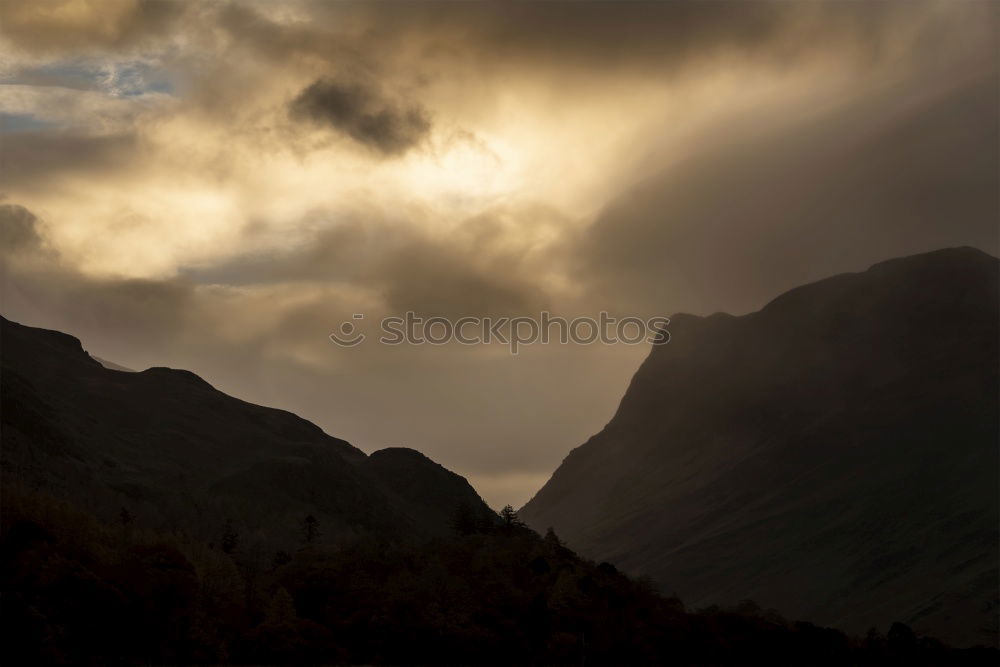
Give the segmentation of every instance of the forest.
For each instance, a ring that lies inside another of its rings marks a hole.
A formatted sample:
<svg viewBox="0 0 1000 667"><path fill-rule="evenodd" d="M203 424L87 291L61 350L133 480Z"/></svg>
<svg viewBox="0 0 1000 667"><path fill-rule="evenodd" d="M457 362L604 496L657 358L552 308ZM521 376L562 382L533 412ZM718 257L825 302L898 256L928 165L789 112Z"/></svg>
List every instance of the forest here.
<svg viewBox="0 0 1000 667"><path fill-rule="evenodd" d="M806 622L793 622L748 600L732 608L691 609L647 579L632 580L608 563L593 563L574 554L551 529L543 537L522 524L509 506L491 522L457 506L450 538L394 543L367 537L334 546L319 540L323 527L314 516L302 517L299 542L270 554L243 545L233 525L221 517L218 541L205 543L143 529L143 519L123 507L117 526L105 524L44 492L4 487L0 557L4 664L723 664L756 662L807 664L994 664L999 656L994 648L953 649L930 637L919 637L901 622L858 638Z"/></svg>

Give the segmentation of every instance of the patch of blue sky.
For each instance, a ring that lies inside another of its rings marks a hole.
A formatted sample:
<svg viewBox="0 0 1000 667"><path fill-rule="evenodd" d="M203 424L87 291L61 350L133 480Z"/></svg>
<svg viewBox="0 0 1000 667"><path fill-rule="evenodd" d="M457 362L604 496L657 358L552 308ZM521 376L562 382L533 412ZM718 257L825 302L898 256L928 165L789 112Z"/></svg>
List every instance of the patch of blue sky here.
<svg viewBox="0 0 1000 667"><path fill-rule="evenodd" d="M171 94L172 90L171 82L163 71L141 62L131 62L129 63L113 63L105 65L101 70L102 82L107 93L117 97L132 97L152 93Z"/></svg>
<svg viewBox="0 0 1000 667"><path fill-rule="evenodd" d="M83 90L98 90L99 86L94 76L95 69L91 66L87 66L77 63L64 62L21 68L9 72L4 76L0 77L0 83L42 86L52 86Z"/></svg>
<svg viewBox="0 0 1000 667"><path fill-rule="evenodd" d="M31 114L20 114L4 113L0 112L0 134L11 134L21 132L27 132L35 130L42 130L56 127L56 124Z"/></svg>
<svg viewBox="0 0 1000 667"><path fill-rule="evenodd" d="M132 97L153 93L172 95L174 88L167 72L151 63L143 61L62 61L18 69L2 78L0 82L40 86L55 86L74 89L99 91L113 97Z"/></svg>

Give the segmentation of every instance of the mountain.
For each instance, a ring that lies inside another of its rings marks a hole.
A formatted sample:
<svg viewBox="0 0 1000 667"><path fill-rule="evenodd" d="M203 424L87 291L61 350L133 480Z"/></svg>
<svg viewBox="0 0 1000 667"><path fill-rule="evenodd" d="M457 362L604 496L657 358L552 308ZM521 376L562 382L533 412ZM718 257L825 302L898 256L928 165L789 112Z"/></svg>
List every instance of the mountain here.
<svg viewBox="0 0 1000 667"><path fill-rule="evenodd" d="M205 541L219 540L228 525L244 544L260 544L275 548L293 548L300 542L303 519L309 514L317 518L322 539L333 542L360 536L375 536L394 541L447 535L458 507L466 506L486 519L496 517L465 480L414 451L395 447L369 455L293 414L248 403L222 393L191 372L164 367L129 373L107 368L86 353L77 338L58 332L32 328L2 319L2 482L51 493L105 520L117 520L124 507L140 526L159 531L177 531Z"/></svg>
<svg viewBox="0 0 1000 667"><path fill-rule="evenodd" d="M999 260L972 248L954 248L883 262L861 273L840 275L788 291L753 314L672 317L670 343L654 348L635 375L614 417L602 431L571 453L519 515L537 530L551 526L573 547L594 558L609 560L631 574L645 574L695 607L749 599L787 614L859 633L900 620L957 645L997 644L1000 489L998 485Z"/></svg>
<svg viewBox="0 0 1000 667"><path fill-rule="evenodd" d="M101 358L94 355L90 355L94 360L98 362L103 366L108 369L126 372L135 372L134 369L128 368L107 360Z"/></svg>

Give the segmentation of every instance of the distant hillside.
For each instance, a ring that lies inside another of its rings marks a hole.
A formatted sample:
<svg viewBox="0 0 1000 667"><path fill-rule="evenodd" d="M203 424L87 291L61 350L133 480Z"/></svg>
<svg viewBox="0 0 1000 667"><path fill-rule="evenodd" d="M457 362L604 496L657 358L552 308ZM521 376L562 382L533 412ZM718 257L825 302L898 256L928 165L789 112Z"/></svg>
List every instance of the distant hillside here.
<svg viewBox="0 0 1000 667"><path fill-rule="evenodd" d="M179 531L209 542L219 540L228 524L246 544L258 543L277 548L293 548L301 539L302 522L308 514L318 518L321 539L331 542L369 534L396 541L447 534L456 509L464 504L485 517L495 516L466 481L412 450L397 448L376 452L372 457L291 413L250 404L219 392L192 372L157 367L133 374L110 370L86 354L77 339L62 333L24 326L2 319L2 465L4 483L44 490L110 521L124 509L136 517L136 525L160 531Z"/></svg>
<svg viewBox="0 0 1000 667"><path fill-rule="evenodd" d="M857 632L899 620L958 645L997 642L1000 519L998 385L999 260L972 248L956 248L888 261L861 273L841 275L789 291L758 312L741 317L677 315L671 320L671 343L653 349L633 379L616 415L605 429L572 452L520 514L537 530L551 526L573 546L591 557L610 560L632 574L647 574L690 604L732 603L748 598L791 615Z"/></svg>

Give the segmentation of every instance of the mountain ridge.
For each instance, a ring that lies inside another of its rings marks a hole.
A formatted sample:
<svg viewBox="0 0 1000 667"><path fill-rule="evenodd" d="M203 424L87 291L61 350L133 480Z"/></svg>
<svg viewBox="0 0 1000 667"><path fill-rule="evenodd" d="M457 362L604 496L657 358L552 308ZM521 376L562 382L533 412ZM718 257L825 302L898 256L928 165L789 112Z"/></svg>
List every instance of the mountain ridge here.
<svg viewBox="0 0 1000 667"><path fill-rule="evenodd" d="M418 453L378 453L374 458L289 411L260 406L220 392L199 376L187 370L156 367L128 374L107 368L87 354L80 340L66 333L24 326L2 317L3 482L51 491L80 505L105 520L113 520L122 508L145 519L150 528L184 531L210 541L230 522L251 542L287 548L298 541L299 522L309 513L319 517L329 540L351 539L351 535L378 534L389 540L422 538L449 533L451 516L464 503L485 517L494 515L467 481ZM381 459L405 459L410 491L398 493L399 476L388 475ZM421 499L415 489L422 490L431 501Z"/></svg>
<svg viewBox="0 0 1000 667"><path fill-rule="evenodd" d="M572 545L593 558L609 559L634 574L648 574L694 604L731 603L750 597L796 614L861 632L894 614L958 643L996 642L990 582L996 580L997 506L996 461L997 397L997 307L998 260L974 248L954 248L881 262L863 272L842 274L786 291L752 314L671 317L671 342L653 349L634 376L615 415L600 432L570 452L548 482L522 509L521 516L539 531L550 525ZM958 539L972 564L967 572L943 576L941 590L919 594L921 576L935 575L934 557L961 568L945 547L945 539ZM969 630L937 601L959 590L969 608L954 616L977 620ZM876 599L887 613L857 613L848 602L853 594ZM884 571L886 582L871 579Z"/></svg>

